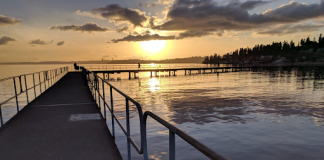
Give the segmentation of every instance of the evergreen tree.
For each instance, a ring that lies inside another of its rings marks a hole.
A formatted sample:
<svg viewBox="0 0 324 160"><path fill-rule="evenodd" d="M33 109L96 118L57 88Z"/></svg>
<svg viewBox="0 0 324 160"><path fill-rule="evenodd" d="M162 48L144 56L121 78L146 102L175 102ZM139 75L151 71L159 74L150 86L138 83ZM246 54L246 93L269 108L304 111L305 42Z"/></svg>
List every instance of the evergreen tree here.
<svg viewBox="0 0 324 160"><path fill-rule="evenodd" d="M290 43L290 48L293 49L295 48L295 44L292 39Z"/></svg>
<svg viewBox="0 0 324 160"><path fill-rule="evenodd" d="M210 63L209 58L210 57L206 56L203 62L203 64L209 64Z"/></svg>

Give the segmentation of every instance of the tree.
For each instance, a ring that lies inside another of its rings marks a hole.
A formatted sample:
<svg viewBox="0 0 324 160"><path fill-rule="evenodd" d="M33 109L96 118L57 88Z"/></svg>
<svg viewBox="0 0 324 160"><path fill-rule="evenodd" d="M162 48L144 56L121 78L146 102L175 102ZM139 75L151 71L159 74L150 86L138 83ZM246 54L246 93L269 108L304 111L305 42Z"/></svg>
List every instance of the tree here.
<svg viewBox="0 0 324 160"><path fill-rule="evenodd" d="M300 44L302 47L305 43L305 41L302 37Z"/></svg>
<svg viewBox="0 0 324 160"><path fill-rule="evenodd" d="M319 46L324 47L324 37L322 37L322 32L319 37L319 42L318 40Z"/></svg>
<svg viewBox="0 0 324 160"><path fill-rule="evenodd" d="M290 43L290 48L293 49L295 48L295 44L292 39Z"/></svg>
<svg viewBox="0 0 324 160"><path fill-rule="evenodd" d="M210 57L206 56L203 62L203 64L209 64L210 62L209 58Z"/></svg>
<svg viewBox="0 0 324 160"><path fill-rule="evenodd" d="M306 43L310 43L310 39L309 37L306 39Z"/></svg>

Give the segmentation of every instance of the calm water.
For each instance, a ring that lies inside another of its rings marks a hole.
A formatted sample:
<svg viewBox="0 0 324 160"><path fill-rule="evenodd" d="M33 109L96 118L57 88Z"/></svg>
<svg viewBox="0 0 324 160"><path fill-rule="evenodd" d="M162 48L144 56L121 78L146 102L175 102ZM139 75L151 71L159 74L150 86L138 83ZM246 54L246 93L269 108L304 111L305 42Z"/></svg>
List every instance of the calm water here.
<svg viewBox="0 0 324 160"><path fill-rule="evenodd" d="M150 78L148 73L138 73L138 79L128 80L128 74L114 74L109 77L116 79L121 77L121 81L110 81L111 83L137 101L142 105L144 111L149 110L181 129L228 159L253 159L257 160L262 159L324 159L324 139L323 135L324 127L324 88L323 71L292 68L288 70L264 71L252 72L248 71L216 74L196 74L184 76L184 72L177 72L177 76L168 77L168 73L161 73L158 77ZM150 159L168 159L168 130L153 120L149 118L147 127L149 156ZM176 136L176 159L208 159L180 138ZM115 113L125 126L125 99L113 91ZM138 116L135 108L131 104L131 135L137 144L140 144ZM115 122L116 134L116 142L125 160L127 156L127 146L124 134ZM132 153L133 159L143 159L133 148ZM110 102L108 89L106 85L106 99ZM111 130L111 123L108 119L107 124ZM3 71L1 66L0 71Z"/></svg>

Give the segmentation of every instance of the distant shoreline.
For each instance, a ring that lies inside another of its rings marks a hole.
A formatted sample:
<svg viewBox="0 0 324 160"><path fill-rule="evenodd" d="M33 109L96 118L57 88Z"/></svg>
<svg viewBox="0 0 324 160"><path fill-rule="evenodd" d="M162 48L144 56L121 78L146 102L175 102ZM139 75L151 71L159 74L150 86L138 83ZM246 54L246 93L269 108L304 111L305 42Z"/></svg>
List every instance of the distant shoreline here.
<svg viewBox="0 0 324 160"><path fill-rule="evenodd" d="M205 57L190 57L186 58L178 58L174 59L158 60L141 60L137 59L121 60L111 60L91 61L65 61L67 62L61 61L54 61L34 62L6 62L0 63L0 65L33 65L60 64L75 64L73 63L82 64L135 64L139 63L143 64L158 63L164 63L168 64L173 63L197 63L201 64L203 62L204 58Z"/></svg>

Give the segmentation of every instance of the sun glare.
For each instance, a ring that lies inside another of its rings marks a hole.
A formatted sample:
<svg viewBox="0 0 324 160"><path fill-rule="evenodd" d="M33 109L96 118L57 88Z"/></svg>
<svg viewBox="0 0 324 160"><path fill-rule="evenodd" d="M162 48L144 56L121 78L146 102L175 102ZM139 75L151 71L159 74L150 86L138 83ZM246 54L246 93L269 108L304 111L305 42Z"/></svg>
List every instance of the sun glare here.
<svg viewBox="0 0 324 160"><path fill-rule="evenodd" d="M164 48L166 41L154 40L150 41L146 41L140 42L141 45L144 50L153 54L156 54L154 53L158 52Z"/></svg>

